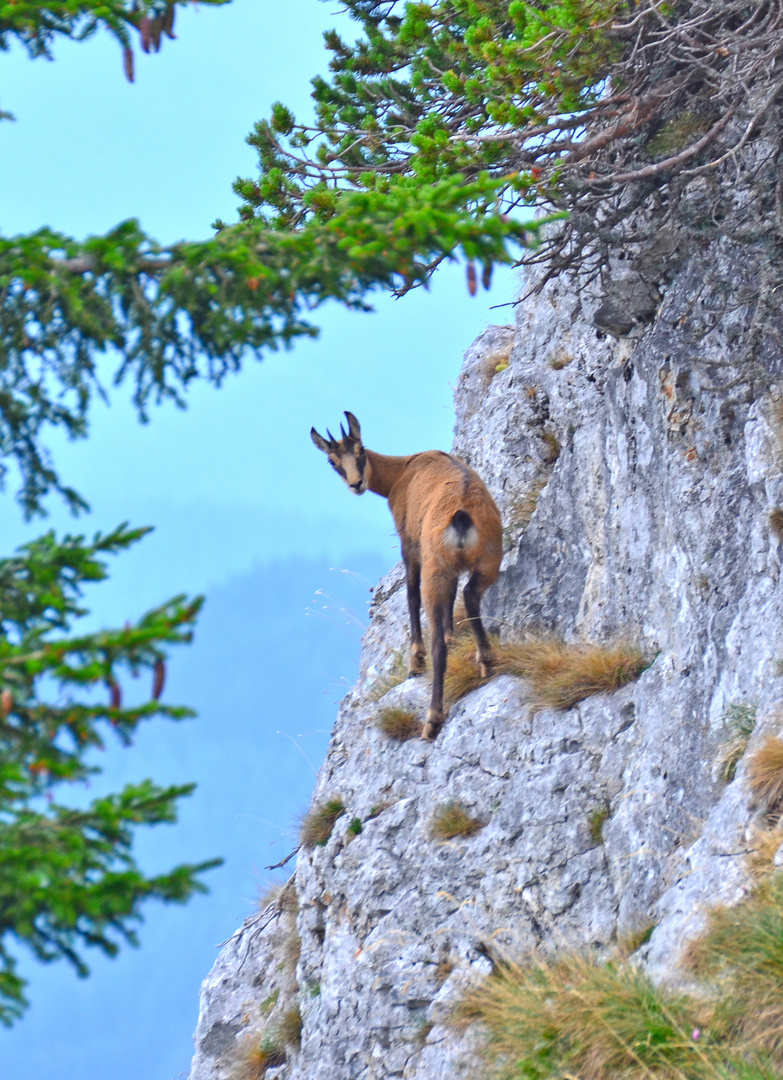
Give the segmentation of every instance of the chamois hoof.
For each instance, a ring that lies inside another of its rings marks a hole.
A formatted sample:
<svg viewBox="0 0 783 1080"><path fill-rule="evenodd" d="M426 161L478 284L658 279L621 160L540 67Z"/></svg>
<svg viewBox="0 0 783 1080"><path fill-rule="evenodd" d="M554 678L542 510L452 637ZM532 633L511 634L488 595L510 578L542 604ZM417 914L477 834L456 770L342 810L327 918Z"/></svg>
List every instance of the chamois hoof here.
<svg viewBox="0 0 783 1080"><path fill-rule="evenodd" d="M426 653L423 648L419 648L413 647L410 652L409 656L408 677L415 677L426 673Z"/></svg>
<svg viewBox="0 0 783 1080"><path fill-rule="evenodd" d="M456 642L456 637L453 631L447 631L444 635L444 640L447 650L453 648Z"/></svg>
<svg viewBox="0 0 783 1080"><path fill-rule="evenodd" d="M481 678L490 678L494 672L494 659L491 655L483 657L477 656L476 660Z"/></svg>
<svg viewBox="0 0 783 1080"><path fill-rule="evenodd" d="M427 718L422 730L422 740L429 742L434 742L442 727L444 722L442 715L437 713L432 708L427 713Z"/></svg>

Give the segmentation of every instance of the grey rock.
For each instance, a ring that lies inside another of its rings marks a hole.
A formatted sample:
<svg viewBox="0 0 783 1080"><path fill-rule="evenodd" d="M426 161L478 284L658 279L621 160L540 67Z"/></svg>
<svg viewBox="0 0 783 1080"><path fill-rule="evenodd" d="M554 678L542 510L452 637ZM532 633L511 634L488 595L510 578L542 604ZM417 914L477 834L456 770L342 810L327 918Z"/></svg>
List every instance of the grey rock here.
<svg viewBox="0 0 783 1080"><path fill-rule="evenodd" d="M769 512L783 502L780 442L769 391L782 360L773 352L744 368L745 340L731 313L710 328L696 311L719 300L716 265L729 275L734 256L728 248L691 254L671 282L648 294L647 324L618 340L595 329L606 297L556 281L518 305L516 328L492 327L469 349L457 385L454 447L488 482L504 517L506 548L501 576L484 601L488 620L504 638L528 632L553 633L570 642L637 641L651 661L639 679L614 694L596 694L568 711L534 710L525 680L500 676L456 703L436 744L391 742L374 726L380 707L397 704L424 716L428 691L425 679L398 680L408 640L404 577L398 566L377 587L358 682L342 703L313 800L340 796L347 807L326 845L298 855L295 877L297 916L271 909L253 916L224 949L204 985L191 1080L230 1080L248 1043L272 1036L282 1013L298 1001L303 1017L302 1044L274 1074L289 1080L470 1076L475 1036L447 1024L452 1003L499 958L574 946L607 955L618 937L656 928L639 955L655 978L677 986L689 981L679 963L685 943L702 928L710 904L737 902L751 886L747 865L755 820L741 762L731 784L720 781L718 763L729 705L754 701L760 719L751 745L779 726L777 661L783 656L783 601L780 540L769 527ZM486 823L476 834L442 843L430 832L434 812L455 800ZM295 972L286 960L295 918L302 945ZM599 839L590 821L601 808L609 809ZM358 816L363 830L354 837L348 823Z"/></svg>

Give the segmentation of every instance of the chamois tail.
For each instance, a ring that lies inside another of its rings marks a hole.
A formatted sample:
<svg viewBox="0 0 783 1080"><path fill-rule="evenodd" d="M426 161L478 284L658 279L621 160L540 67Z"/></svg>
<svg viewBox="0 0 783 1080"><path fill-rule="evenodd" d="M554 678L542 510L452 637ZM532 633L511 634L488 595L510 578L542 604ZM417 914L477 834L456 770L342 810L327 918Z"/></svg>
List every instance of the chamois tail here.
<svg viewBox="0 0 783 1080"><path fill-rule="evenodd" d="M453 516L449 524L444 531L443 540L445 546L454 550L462 551L472 547L476 544L479 538L478 531L470 515L465 510L458 510Z"/></svg>

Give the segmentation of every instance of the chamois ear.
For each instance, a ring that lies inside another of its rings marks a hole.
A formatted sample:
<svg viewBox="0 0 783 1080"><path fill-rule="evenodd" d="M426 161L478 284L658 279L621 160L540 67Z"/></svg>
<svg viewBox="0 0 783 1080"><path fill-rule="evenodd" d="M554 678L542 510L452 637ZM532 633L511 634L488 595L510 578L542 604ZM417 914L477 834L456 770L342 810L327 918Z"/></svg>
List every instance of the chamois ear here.
<svg viewBox="0 0 783 1080"><path fill-rule="evenodd" d="M311 438L316 447L328 454L330 450L330 445L328 441L321 436L313 427L310 432Z"/></svg>
<svg viewBox="0 0 783 1080"><path fill-rule="evenodd" d="M352 438L361 444L361 431L359 423L355 416L350 412L346 411L345 416L349 426L349 431Z"/></svg>

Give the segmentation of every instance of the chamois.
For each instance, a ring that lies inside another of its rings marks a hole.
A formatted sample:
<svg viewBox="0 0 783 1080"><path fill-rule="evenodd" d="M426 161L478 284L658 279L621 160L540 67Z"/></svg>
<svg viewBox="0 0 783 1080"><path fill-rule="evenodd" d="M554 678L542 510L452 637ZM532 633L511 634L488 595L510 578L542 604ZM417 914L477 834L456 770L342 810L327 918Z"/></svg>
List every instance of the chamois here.
<svg viewBox="0 0 783 1080"><path fill-rule="evenodd" d="M440 451L428 451L408 456L385 456L364 448L359 424L352 412L345 412L349 432L341 428L341 439L336 440L327 429L327 440L312 427L310 437L355 494L371 490L387 499L401 543L405 567L412 639L409 663L409 676L424 673L426 653L421 633L420 612L422 596L430 627L433 674L432 697L422 735L425 740L433 742L444 722L443 691L448 645L453 642L453 610L460 573L467 571L470 575L463 592L466 611L477 644L476 661L483 677L492 670L492 650L480 616L481 596L497 580L502 554L502 529L499 511L481 478L457 457Z"/></svg>

